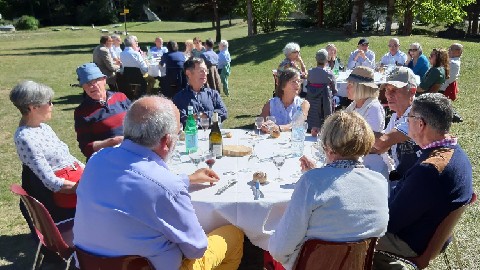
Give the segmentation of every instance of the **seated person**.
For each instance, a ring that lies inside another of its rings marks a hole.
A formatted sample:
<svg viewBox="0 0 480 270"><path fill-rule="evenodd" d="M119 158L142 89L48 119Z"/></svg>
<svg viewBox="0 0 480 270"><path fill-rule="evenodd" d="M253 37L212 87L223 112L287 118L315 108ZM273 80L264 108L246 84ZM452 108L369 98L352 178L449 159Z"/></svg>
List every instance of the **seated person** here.
<svg viewBox="0 0 480 270"><path fill-rule="evenodd" d="M283 52L285 56L285 58L280 64L277 70L277 72L281 72L286 69L289 68L293 68L297 70L301 75L301 78L305 78L307 74L306 66L305 65L301 56L300 55L300 47L297 43L291 42L284 47Z"/></svg>
<svg viewBox="0 0 480 270"><path fill-rule="evenodd" d="M152 55L153 58L160 58L169 51L168 48L163 46L163 39L160 37L156 37L155 40L155 46L151 47L149 51Z"/></svg>
<svg viewBox="0 0 480 270"><path fill-rule="evenodd" d="M193 110L194 114L198 115L202 113L206 114L211 120L213 112L217 112L222 122L227 119L227 109L218 91L205 87L205 85L207 78L208 69L203 59L194 57L185 61L184 66L185 73L187 77L188 83L187 87L182 90L173 97L173 101L179 110L182 124L184 125L188 115L188 106L193 106Z"/></svg>
<svg viewBox="0 0 480 270"><path fill-rule="evenodd" d="M417 93L424 93L429 92L433 93L438 92L441 86L449 76L449 63L448 52L444 49L433 49L430 55L429 61L431 66L422 79L420 84L417 90Z"/></svg>
<svg viewBox="0 0 480 270"><path fill-rule="evenodd" d="M299 97L298 94L300 90L301 79L300 78L300 74L296 69L288 68L279 73L278 80L279 81L276 90L276 96L268 101L264 106L261 113L261 117L274 116L276 119L276 125L278 125L280 131L290 131L292 128L291 121L292 123L292 118L296 111L298 106L301 106L305 119L307 119L310 107L309 102ZM265 123L262 127L262 131L269 132L269 127L273 123Z"/></svg>
<svg viewBox="0 0 480 270"><path fill-rule="evenodd" d="M148 65L146 61L140 52L138 52L139 49L137 37L130 35L125 38L124 42L125 44L125 48L120 55L121 63L122 61L123 68L130 67L139 68L145 79L147 83L147 94L153 94L153 89L155 82L155 78L149 75L148 74Z"/></svg>
<svg viewBox="0 0 480 270"><path fill-rule="evenodd" d="M442 85L439 90L440 93L442 93L448 97L453 101L456 99L458 92L457 80L458 80L460 73L461 58L463 51L463 45L458 43L454 43L449 47L448 51L448 55L450 60L449 65L450 67L449 76Z"/></svg>
<svg viewBox="0 0 480 270"><path fill-rule="evenodd" d="M381 59L380 64L384 66L389 66L387 65L393 64L399 66L403 66L406 64L407 60L407 56L404 52L400 51L400 43L398 39L399 38L391 38L388 44L389 50Z"/></svg>
<svg viewBox="0 0 480 270"><path fill-rule="evenodd" d="M14 134L14 141L19 158L24 165L35 175L22 180L22 187L32 196L44 204L55 222L74 217L77 198L75 194L78 182L82 174L84 165L70 153L67 145L59 139L50 126L44 123L51 119L53 107L52 100L54 93L51 87L31 81L25 81L16 85L10 92L10 101L18 108L22 115L19 126ZM25 176L30 174L24 171Z"/></svg>
<svg viewBox="0 0 480 270"><path fill-rule="evenodd" d="M348 61L348 65L347 68L349 69L353 69L358 66L365 66L374 69L375 67L375 54L373 51L369 50L369 42L367 38L361 38L358 43L357 49L351 53Z"/></svg>
<svg viewBox="0 0 480 270"><path fill-rule="evenodd" d="M415 73L413 74L417 75L422 79L429 68L430 66L429 61L425 55L423 54L423 50L421 45L418 43L411 43L408 52L407 67L411 69Z"/></svg>
<svg viewBox="0 0 480 270"><path fill-rule="evenodd" d="M345 69L345 67L341 60L337 55L337 50L336 46L332 43L329 44L328 43L325 49L326 49L328 53L328 57L327 60L328 64L327 67L328 67L332 70L334 70L336 65L338 67L339 71L344 71Z"/></svg>
<svg viewBox="0 0 480 270"><path fill-rule="evenodd" d="M183 70L184 66L185 58L183 52L178 51L178 43L172 40L167 43L168 53L163 54L160 63L161 66L165 65L166 74L164 78L162 78L161 83L162 94L167 97L171 98L180 90L186 87L186 78Z"/></svg>
<svg viewBox="0 0 480 270"><path fill-rule="evenodd" d="M349 113L341 111L328 117L321 131L320 136L326 156L327 164L321 168L315 168L314 162L304 157L300 159L303 170L307 170L296 184L293 194L284 214L269 241L268 249L272 256L287 269L291 269L297 258L303 244L308 239L318 239L337 242L357 241L373 237L380 237L385 233L388 221L388 192L386 179L379 173L369 170L359 161L360 157L368 153L374 141L374 135L368 124L361 116L354 112Z"/></svg>
<svg viewBox="0 0 480 270"><path fill-rule="evenodd" d="M130 106L131 102L122 92L113 92L105 90L105 77L94 63L87 63L77 68L76 72L78 76L79 82L86 94L85 98L79 106L74 110L75 129L80 149L87 159L95 152L103 148L119 144L123 139L123 120L127 110Z"/></svg>
<svg viewBox="0 0 480 270"><path fill-rule="evenodd" d="M446 218L449 213L470 202L473 192L473 184L472 167L468 157L458 143L457 138L449 133L453 117L453 109L450 101L443 95L439 93L427 93L416 98L408 115L409 136L423 149L419 160L404 176L392 192L389 198L389 217L387 233L379 239L376 249L396 254L405 257L415 257L422 254L426 249L429 242L442 220ZM405 269L398 261L382 254L376 254L374 258L374 269Z"/></svg>
<svg viewBox="0 0 480 270"><path fill-rule="evenodd" d="M121 65L120 56L120 55L122 51L121 47L122 41L119 35L118 34L114 34L110 36L112 39L113 43L111 47L110 48L110 52L112 57L116 64Z"/></svg>
<svg viewBox="0 0 480 270"><path fill-rule="evenodd" d="M173 153L180 130L180 120L178 110L171 101L159 96L147 96L134 102L125 117L125 139L119 147L109 147L99 152L90 159L78 191L78 202L73 231L75 246L94 254L108 256L139 255L147 258L156 269L206 270L215 269L237 269L242 258L244 233L234 225L225 225L214 230L207 235L202 228L196 215L188 191L189 185L212 182L216 182L220 179L215 172L207 168L200 169L188 176L175 174L169 170L166 164Z"/></svg>
<svg viewBox="0 0 480 270"><path fill-rule="evenodd" d="M93 62L97 65L100 70L107 78L107 83L111 89L117 91L116 86L116 72L120 69L120 65L116 62L114 60L111 55L110 50L112 48L113 40L110 36L106 35L102 35L100 39L100 44L94 49L93 54Z"/></svg>
<svg viewBox="0 0 480 270"><path fill-rule="evenodd" d="M334 107L332 97L337 93L336 86L336 80L334 75L331 70L327 70L328 62L328 53L326 49L321 49L316 54L317 67L313 68L308 71L307 82L308 80L306 100L310 103L310 109L308 112L307 122L309 127L314 130L318 130L322 126L325 119L333 113Z"/></svg>
<svg viewBox="0 0 480 270"><path fill-rule="evenodd" d="M356 112L362 116L369 125L372 130L377 133L382 133L385 126L385 111L378 98L379 94L379 89L374 80L374 70L367 67L356 67L347 79L347 97L353 102L344 110L348 112ZM368 154L363 159L364 164L367 168L380 173L387 179L389 175L389 169L382 156L378 154ZM383 153L383 154L387 159L387 153Z"/></svg>

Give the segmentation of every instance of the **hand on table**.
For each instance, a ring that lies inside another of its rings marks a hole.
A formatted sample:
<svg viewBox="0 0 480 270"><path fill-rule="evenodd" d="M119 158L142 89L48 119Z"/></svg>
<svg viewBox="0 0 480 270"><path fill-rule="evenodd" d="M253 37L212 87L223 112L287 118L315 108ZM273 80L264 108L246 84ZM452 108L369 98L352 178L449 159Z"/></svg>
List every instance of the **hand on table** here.
<svg viewBox="0 0 480 270"><path fill-rule="evenodd" d="M312 127L311 130L311 134L313 137L317 137L318 133L319 135L320 129L317 127Z"/></svg>
<svg viewBox="0 0 480 270"><path fill-rule="evenodd" d="M213 170L206 168L201 168L189 176L189 179L191 184L198 184L207 182L214 183L219 181L219 177Z"/></svg>
<svg viewBox="0 0 480 270"><path fill-rule="evenodd" d="M303 156L298 160L300 161L301 171L304 172L308 171L312 169L316 168L316 166L315 161L305 156Z"/></svg>

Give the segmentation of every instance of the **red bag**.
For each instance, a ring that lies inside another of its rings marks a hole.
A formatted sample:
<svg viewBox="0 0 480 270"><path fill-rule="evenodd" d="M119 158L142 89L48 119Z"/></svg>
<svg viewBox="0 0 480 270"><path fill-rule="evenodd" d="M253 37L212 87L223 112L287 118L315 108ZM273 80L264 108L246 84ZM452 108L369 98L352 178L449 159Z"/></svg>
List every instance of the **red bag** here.
<svg viewBox="0 0 480 270"><path fill-rule="evenodd" d="M75 165L56 171L55 174L58 177L74 182L78 182L81 177L83 172L83 168L79 164L75 163ZM77 197L75 193L70 194L55 192L53 194L53 198L56 205L63 208L75 208L76 206Z"/></svg>
<svg viewBox="0 0 480 270"><path fill-rule="evenodd" d="M448 85L449 86L445 89L444 94L444 95L453 101L456 100L458 92L457 82L455 81Z"/></svg>
<svg viewBox="0 0 480 270"><path fill-rule="evenodd" d="M264 269L271 270L285 270L285 269L279 262L275 261L268 251L264 251Z"/></svg>

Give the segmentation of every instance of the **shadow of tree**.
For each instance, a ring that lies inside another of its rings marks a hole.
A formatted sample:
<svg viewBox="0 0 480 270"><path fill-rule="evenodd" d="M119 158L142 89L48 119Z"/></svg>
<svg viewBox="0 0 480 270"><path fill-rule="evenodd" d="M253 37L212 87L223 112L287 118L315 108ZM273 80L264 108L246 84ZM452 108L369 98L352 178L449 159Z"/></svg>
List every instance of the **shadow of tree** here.
<svg viewBox="0 0 480 270"><path fill-rule="evenodd" d="M73 45L68 45L45 47L27 47L14 49L8 52L3 51L0 56L26 56L49 55L63 55L80 54L84 54L93 53L93 49L99 44L71 44ZM12 51L22 51L18 53L9 53Z"/></svg>
<svg viewBox="0 0 480 270"><path fill-rule="evenodd" d="M75 94L62 96L54 100L54 104L69 105L73 104L74 105L79 105L83 100L83 94L81 93L77 94Z"/></svg>
<svg viewBox="0 0 480 270"><path fill-rule="evenodd" d="M11 264L0 266L0 270L9 270L28 269L32 266L29 264L33 263L36 247L35 243L30 234L20 234L16 235L0 235L0 242L0 257L4 261Z"/></svg>

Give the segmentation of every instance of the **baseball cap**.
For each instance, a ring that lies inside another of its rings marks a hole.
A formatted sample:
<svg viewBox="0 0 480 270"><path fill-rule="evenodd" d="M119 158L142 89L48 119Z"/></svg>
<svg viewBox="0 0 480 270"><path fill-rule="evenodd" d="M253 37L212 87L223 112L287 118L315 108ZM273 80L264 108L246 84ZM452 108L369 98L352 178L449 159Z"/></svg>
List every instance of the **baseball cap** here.
<svg viewBox="0 0 480 270"><path fill-rule="evenodd" d="M374 81L374 70L370 68L363 66L358 66L351 72L349 76L346 80L349 81L358 83L376 89L378 88L377 84Z"/></svg>
<svg viewBox="0 0 480 270"><path fill-rule="evenodd" d="M100 70L96 64L94 63L87 63L78 67L76 71L77 72L79 84L82 86L90 81L103 77L106 77Z"/></svg>
<svg viewBox="0 0 480 270"><path fill-rule="evenodd" d="M367 38L361 38L358 43L358 45L369 44L369 42Z"/></svg>
<svg viewBox="0 0 480 270"><path fill-rule="evenodd" d="M328 55L328 51L325 49L320 49L322 50L318 50L316 54L316 61L319 63L325 63L327 61Z"/></svg>
<svg viewBox="0 0 480 270"><path fill-rule="evenodd" d="M387 78L385 84L389 84L394 86L398 88L402 88L408 85L409 83L411 88L416 88L417 84L415 75L411 69L407 67L397 67L394 71L393 70Z"/></svg>

